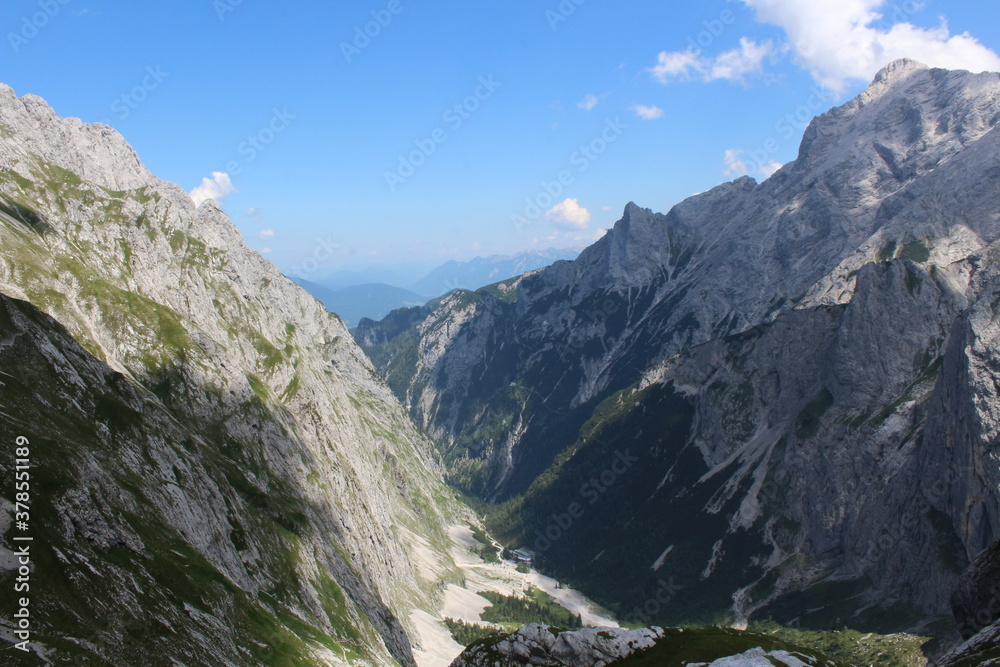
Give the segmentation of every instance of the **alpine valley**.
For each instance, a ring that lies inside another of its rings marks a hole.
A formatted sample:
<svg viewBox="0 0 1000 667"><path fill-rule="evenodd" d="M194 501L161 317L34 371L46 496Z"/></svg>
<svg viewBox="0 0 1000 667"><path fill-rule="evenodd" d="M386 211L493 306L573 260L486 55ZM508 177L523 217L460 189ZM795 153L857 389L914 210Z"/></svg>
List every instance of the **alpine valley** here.
<svg viewBox="0 0 1000 667"><path fill-rule="evenodd" d="M239 231L212 199L197 206L182 188L152 176L122 137L108 126L59 117L43 100L0 85L0 440L15 456L0 457L4 489L13 488L18 458L29 462L29 512L4 491L0 505L0 632L3 664L186 665L625 665L742 664L825 665L863 663L977 665L1000 655L1000 303L1000 75L947 71L900 60L885 68L861 96L811 122L797 158L761 184L745 177L684 201L664 215L630 204L612 231L577 257L474 291L458 290L348 331L342 320L245 245ZM603 611L522 562L516 569L504 547L602 605ZM22 609L27 609L30 639L17 651ZM26 604L14 586L27 577Z"/></svg>

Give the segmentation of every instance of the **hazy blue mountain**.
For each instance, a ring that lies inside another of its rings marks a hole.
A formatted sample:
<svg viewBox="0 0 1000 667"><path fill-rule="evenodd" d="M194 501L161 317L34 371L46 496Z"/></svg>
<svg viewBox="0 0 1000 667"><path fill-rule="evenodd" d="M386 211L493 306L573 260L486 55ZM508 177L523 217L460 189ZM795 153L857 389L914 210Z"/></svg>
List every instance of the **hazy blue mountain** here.
<svg viewBox="0 0 1000 667"><path fill-rule="evenodd" d="M336 289L332 289L301 279L293 278L294 282L304 288L325 306L327 310L338 315L349 328L356 327L362 318L381 319L396 309L423 305L428 299L406 289L378 283L357 285Z"/></svg>
<svg viewBox="0 0 1000 667"><path fill-rule="evenodd" d="M409 286L411 290L428 297L436 297L456 289L473 290L521 275L525 273L546 267L557 261L574 259L579 255L578 251L566 249L549 249L538 251L526 251L511 256L497 255L484 258L478 257L468 261L450 261L438 267L416 282Z"/></svg>
<svg viewBox="0 0 1000 667"><path fill-rule="evenodd" d="M293 279L302 279L329 289L337 290L352 286L368 284L384 284L400 287L406 287L418 280L436 267L440 263L436 261L419 260L415 261L390 264L377 264L348 266L325 274L295 275Z"/></svg>

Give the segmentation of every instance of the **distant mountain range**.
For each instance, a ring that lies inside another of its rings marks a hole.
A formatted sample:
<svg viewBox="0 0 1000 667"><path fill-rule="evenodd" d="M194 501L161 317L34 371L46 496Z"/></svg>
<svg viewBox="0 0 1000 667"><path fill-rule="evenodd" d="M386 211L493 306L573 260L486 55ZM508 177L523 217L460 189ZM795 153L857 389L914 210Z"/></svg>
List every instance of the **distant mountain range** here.
<svg viewBox="0 0 1000 667"><path fill-rule="evenodd" d="M464 262L450 261L435 269L421 279L409 286L412 291L431 297L440 296L455 289L473 290L539 269L544 268L560 260L573 260L579 255L579 251L564 249L546 249L548 250L522 252L512 256L496 255L484 258L480 257Z"/></svg>
<svg viewBox="0 0 1000 667"><path fill-rule="evenodd" d="M300 279L293 278L293 281L305 289L324 305L329 311L338 315L348 327L356 327L362 318L381 319L396 309L423 305L428 299L411 291L402 288L380 283L356 285L338 289L331 289L319 284Z"/></svg>
<svg viewBox="0 0 1000 667"><path fill-rule="evenodd" d="M527 251L510 256L496 255L484 258L478 257L464 262L450 261L438 267L406 288L384 282L366 282L354 284L349 281L382 276L389 282L403 275L413 267L403 267L398 270L394 267L369 267L355 271L343 271L315 281L292 277L293 281L308 291L330 311L340 316L347 326L353 328L364 318L379 320L398 308L419 306L454 289L476 289L548 266L559 260L571 260L578 256L578 251L563 249L550 249L542 251Z"/></svg>

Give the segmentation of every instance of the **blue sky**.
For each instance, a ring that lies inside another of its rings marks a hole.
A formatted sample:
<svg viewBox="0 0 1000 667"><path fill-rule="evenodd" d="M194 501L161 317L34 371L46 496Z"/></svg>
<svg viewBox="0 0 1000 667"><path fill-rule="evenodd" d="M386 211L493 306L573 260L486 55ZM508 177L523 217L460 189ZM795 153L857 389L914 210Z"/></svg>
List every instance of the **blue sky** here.
<svg viewBox="0 0 1000 667"><path fill-rule="evenodd" d="M613 224L628 201L663 212L681 199L747 172L759 179L795 157L804 120L860 92L878 68L902 54L939 66L1000 70L1000 5L978 1L848 0L709 0L699 3L640 0L513 0L475 3L450 0L368 0L350 3L243 0L180 0L127 3L96 0L6 0L0 9L5 38L0 47L0 79L20 94L37 93L63 115L107 122L124 134L153 172L195 193L204 179L251 244L287 271L320 275L349 265L423 260L433 262L534 248L583 246Z"/></svg>

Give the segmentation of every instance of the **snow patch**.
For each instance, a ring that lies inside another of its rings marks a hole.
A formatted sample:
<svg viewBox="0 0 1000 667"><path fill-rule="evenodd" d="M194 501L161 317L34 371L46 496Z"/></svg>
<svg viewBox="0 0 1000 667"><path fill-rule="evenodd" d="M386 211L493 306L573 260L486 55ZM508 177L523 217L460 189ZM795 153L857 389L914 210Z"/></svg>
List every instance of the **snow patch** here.
<svg viewBox="0 0 1000 667"><path fill-rule="evenodd" d="M661 554L652 565L652 571L659 571L662 566L664 562L666 557L671 553L675 545L672 544L664 550Z"/></svg>

